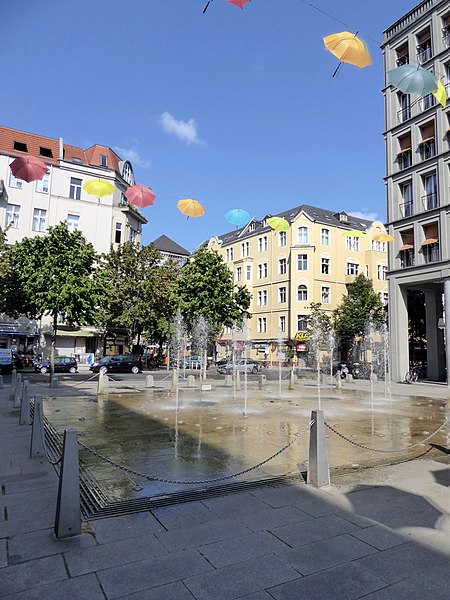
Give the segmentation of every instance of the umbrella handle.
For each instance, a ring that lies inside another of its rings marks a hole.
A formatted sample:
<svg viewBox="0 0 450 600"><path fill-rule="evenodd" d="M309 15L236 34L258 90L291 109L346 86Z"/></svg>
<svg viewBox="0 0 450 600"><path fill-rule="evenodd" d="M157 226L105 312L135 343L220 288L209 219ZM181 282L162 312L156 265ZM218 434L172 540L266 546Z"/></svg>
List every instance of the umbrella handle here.
<svg viewBox="0 0 450 600"><path fill-rule="evenodd" d="M213 0L208 0L208 1L204 8L202 12L202 14L206 14L205 13L209 6L211 1Z"/></svg>
<svg viewBox="0 0 450 600"><path fill-rule="evenodd" d="M337 76L338 75L343 63L341 61L336 68L332 75L333 78Z"/></svg>

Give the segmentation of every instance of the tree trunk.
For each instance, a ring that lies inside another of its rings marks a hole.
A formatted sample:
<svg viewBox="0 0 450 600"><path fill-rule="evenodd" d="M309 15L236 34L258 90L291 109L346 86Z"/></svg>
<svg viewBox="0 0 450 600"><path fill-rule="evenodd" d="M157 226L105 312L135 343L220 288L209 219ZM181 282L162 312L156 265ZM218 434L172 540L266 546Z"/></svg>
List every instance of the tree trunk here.
<svg viewBox="0 0 450 600"><path fill-rule="evenodd" d="M55 353L56 345L57 325L57 321L58 313L56 310L53 314L53 320L52 329L51 342L50 365L50 379L49 384L51 388L52 383L52 379L54 374L54 369Z"/></svg>

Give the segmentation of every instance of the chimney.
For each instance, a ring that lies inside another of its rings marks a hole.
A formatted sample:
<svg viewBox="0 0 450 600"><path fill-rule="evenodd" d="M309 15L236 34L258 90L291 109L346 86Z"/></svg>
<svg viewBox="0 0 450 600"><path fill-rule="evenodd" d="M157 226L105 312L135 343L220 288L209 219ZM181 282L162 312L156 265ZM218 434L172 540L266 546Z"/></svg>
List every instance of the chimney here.
<svg viewBox="0 0 450 600"><path fill-rule="evenodd" d="M64 152L63 139L61 136L59 139L59 160L63 160L64 158Z"/></svg>

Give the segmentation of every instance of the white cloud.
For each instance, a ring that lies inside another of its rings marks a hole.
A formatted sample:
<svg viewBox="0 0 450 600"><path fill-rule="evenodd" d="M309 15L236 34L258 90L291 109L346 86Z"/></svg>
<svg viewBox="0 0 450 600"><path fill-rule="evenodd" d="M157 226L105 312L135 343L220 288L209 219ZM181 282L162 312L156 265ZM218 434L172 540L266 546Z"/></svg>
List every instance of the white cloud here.
<svg viewBox="0 0 450 600"><path fill-rule="evenodd" d="M178 120L171 114L166 111L161 114L160 122L164 131L173 134L188 145L201 143L198 137L197 130L197 125L194 119L189 119L188 121Z"/></svg>
<svg viewBox="0 0 450 600"><path fill-rule="evenodd" d="M133 148L124 148L115 146L114 149L123 159L128 160L134 165L139 166L145 169L147 169L151 166L151 162L142 158L137 150Z"/></svg>
<svg viewBox="0 0 450 600"><path fill-rule="evenodd" d="M358 218L367 220L372 221L379 220L378 215L377 213L373 212L365 213L358 211L349 211L350 215Z"/></svg>

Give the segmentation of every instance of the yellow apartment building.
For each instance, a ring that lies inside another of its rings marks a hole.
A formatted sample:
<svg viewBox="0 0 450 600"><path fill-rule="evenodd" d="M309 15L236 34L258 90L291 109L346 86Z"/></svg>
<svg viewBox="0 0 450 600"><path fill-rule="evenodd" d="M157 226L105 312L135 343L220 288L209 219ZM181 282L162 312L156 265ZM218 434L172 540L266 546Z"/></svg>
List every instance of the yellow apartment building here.
<svg viewBox="0 0 450 600"><path fill-rule="evenodd" d="M233 276L235 283L245 285L252 295L251 315L246 331L237 333L225 328L219 343L219 355L230 353L233 342L242 350L244 340L248 342L248 357L261 361L279 361L279 349L294 348L299 364L305 364L308 338L307 321L311 303L321 303L321 309L330 313L340 304L347 285L362 273L373 281L374 288L385 304L388 300L387 273L387 242L376 241L377 234L385 233L384 225L378 221L373 222L352 216L343 211L335 212L308 205L302 205L276 214L290 222L289 231L275 231L267 225L268 214L261 220L254 218L246 225L223 235L212 237L207 243L207 247L218 252L226 262Z"/></svg>

